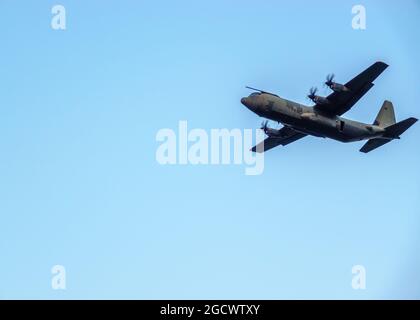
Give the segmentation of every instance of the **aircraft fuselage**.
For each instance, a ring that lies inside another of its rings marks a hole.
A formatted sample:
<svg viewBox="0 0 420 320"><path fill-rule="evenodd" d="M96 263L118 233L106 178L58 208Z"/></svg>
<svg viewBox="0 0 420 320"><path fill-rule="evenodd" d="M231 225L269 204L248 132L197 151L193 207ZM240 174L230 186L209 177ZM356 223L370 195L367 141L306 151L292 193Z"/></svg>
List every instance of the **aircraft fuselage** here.
<svg viewBox="0 0 420 320"><path fill-rule="evenodd" d="M259 94L255 94L241 100L246 107L258 115L265 118L282 123L285 126L290 127L299 132L310 135L320 137L329 138L343 142L350 142L370 139L383 136L385 129L378 126L359 122L351 120L338 116L326 114L313 107L307 106L269 94L263 93Z"/></svg>

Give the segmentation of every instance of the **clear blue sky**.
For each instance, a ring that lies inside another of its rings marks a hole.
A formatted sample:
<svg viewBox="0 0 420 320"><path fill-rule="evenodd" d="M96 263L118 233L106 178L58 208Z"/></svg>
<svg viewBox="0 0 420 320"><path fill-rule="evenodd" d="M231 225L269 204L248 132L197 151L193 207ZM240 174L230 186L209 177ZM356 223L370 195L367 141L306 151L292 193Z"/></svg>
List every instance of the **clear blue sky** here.
<svg viewBox="0 0 420 320"><path fill-rule="evenodd" d="M341 144L335 141L307 138L289 146L273 150L266 155L264 175L247 177L242 166L162 166L156 163L156 132L161 128L177 128L178 120L187 120L190 128L257 128L262 121L239 103L240 98L250 93L244 85L257 86L302 103L311 85L320 86L328 73L335 72L337 80L345 82L378 59L390 65L372 90L346 116L372 123L385 98L394 102L398 119L420 115L420 66L419 57L420 1L238 1L59 1L67 10L67 31L55 31L50 28L52 1L7 1L0 2L0 93L0 298L122 298L137 299L227 298L266 299L293 298L420 298L420 177L419 124L410 129L401 139L367 155L357 152L362 144ZM351 28L351 7L360 3L367 8L367 31L356 31ZM358 292L351 288L351 268L360 263L367 269L367 290ZM51 290L51 266L61 264L67 270L67 290Z"/></svg>

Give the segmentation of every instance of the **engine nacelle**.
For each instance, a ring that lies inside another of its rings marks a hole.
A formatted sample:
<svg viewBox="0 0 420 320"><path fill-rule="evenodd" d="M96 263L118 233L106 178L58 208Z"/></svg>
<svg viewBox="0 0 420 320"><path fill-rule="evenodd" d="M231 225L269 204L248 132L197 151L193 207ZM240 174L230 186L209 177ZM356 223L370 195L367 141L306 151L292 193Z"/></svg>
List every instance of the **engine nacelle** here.
<svg viewBox="0 0 420 320"><path fill-rule="evenodd" d="M330 102L327 98L319 96L314 96L313 99L311 99L313 102L319 105L326 105L330 104Z"/></svg>
<svg viewBox="0 0 420 320"><path fill-rule="evenodd" d="M338 83L332 82L329 86L331 90L333 90L335 92L346 92L350 91L346 86Z"/></svg>
<svg viewBox="0 0 420 320"><path fill-rule="evenodd" d="M281 130L274 129L272 128L266 127L264 130L265 134L270 137L276 137L280 138L284 136L284 135Z"/></svg>

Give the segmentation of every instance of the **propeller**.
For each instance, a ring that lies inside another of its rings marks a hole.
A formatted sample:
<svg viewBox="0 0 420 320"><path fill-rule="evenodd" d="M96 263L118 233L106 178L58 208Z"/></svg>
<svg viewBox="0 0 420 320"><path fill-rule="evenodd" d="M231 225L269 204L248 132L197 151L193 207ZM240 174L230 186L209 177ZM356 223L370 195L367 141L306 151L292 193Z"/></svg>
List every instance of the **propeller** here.
<svg viewBox="0 0 420 320"><path fill-rule="evenodd" d="M309 95L307 96L310 100L314 101L315 97L316 99L316 94L318 90L316 87L312 87L309 92Z"/></svg>
<svg viewBox="0 0 420 320"><path fill-rule="evenodd" d="M334 74L329 74L328 76L327 74L325 85L329 87L330 87L334 84L334 80L335 76Z"/></svg>
<svg viewBox="0 0 420 320"><path fill-rule="evenodd" d="M268 127L268 120L264 121L263 121L261 125L261 128L259 128L265 132L267 131Z"/></svg>

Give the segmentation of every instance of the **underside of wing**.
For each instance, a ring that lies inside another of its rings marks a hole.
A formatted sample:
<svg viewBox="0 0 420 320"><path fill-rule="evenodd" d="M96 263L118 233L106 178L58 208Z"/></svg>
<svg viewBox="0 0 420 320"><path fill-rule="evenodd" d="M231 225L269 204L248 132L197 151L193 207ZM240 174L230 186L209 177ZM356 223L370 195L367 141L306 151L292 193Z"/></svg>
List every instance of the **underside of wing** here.
<svg viewBox="0 0 420 320"><path fill-rule="evenodd" d="M331 114L340 116L352 108L374 85L373 81L389 66L382 62L376 62L371 66L344 85L349 90L347 91L334 92L327 97L329 104L319 105L314 106L319 110Z"/></svg>
<svg viewBox="0 0 420 320"><path fill-rule="evenodd" d="M283 134L279 136L274 136L266 138L265 140L255 146L250 150L253 152L262 153L276 147L280 145L284 146L296 141L306 136L306 134L299 133L294 130L293 129L284 127L284 128L280 130Z"/></svg>

